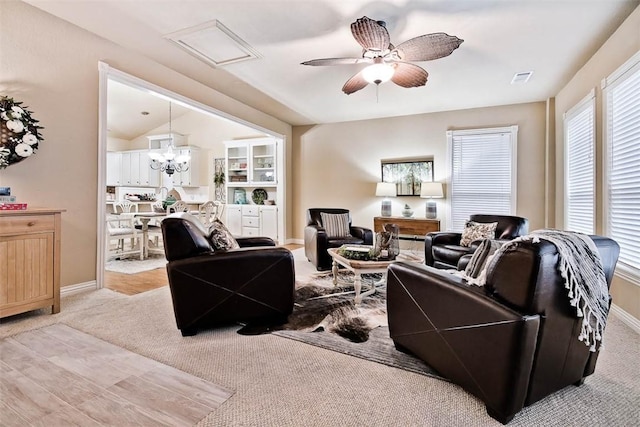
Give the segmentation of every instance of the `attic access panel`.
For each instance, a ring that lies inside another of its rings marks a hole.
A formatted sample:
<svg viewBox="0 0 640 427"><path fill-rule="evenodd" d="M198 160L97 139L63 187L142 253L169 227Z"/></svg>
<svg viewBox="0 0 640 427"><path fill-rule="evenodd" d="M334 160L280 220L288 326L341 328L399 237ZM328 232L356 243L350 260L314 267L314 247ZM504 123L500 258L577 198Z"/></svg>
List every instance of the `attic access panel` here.
<svg viewBox="0 0 640 427"><path fill-rule="evenodd" d="M421 182L433 182L433 159L427 158L422 159L404 160L381 160L382 178L382 182L387 182L396 183L396 188L397 196L419 196L421 191Z"/></svg>
<svg viewBox="0 0 640 427"><path fill-rule="evenodd" d="M221 66L237 62L263 57L246 42L217 20L212 20L196 26L165 35L164 38L168 39L192 55L214 67Z"/></svg>

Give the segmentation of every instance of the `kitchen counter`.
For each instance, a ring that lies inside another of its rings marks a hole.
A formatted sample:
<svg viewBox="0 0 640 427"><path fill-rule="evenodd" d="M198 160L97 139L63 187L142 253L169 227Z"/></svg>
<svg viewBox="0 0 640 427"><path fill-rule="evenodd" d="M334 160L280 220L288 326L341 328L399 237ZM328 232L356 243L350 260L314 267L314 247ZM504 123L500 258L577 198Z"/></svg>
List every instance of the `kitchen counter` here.
<svg viewBox="0 0 640 427"><path fill-rule="evenodd" d="M135 206L135 212L142 212L153 211L152 205L157 201L140 201L130 200ZM120 202L112 200L107 200L106 203L109 210L113 213L118 213L117 204ZM197 206L198 208L202 205L208 201L206 200L183 200L186 204L190 206Z"/></svg>

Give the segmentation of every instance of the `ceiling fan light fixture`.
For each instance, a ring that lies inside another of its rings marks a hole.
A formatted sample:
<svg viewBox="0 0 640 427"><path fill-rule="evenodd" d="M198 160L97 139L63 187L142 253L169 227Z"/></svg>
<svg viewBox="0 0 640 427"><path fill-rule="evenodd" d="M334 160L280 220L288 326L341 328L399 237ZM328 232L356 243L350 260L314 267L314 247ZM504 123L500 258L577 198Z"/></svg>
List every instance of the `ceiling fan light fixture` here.
<svg viewBox="0 0 640 427"><path fill-rule="evenodd" d="M362 70L362 75L365 80L370 83L380 84L389 81L393 76L395 70L391 65L384 63L380 62L369 66Z"/></svg>

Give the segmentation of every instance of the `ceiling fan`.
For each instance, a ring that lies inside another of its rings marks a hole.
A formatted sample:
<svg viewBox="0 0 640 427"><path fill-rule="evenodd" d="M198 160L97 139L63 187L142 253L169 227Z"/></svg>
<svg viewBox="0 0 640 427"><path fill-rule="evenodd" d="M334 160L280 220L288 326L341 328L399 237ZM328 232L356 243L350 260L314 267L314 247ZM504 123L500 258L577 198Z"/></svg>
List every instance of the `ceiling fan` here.
<svg viewBox="0 0 640 427"><path fill-rule="evenodd" d="M427 81L428 73L421 67L410 62L413 61L427 61L449 56L465 40L440 32L421 35L404 42L395 47L391 44L389 34L383 21L376 21L365 16L351 23L351 31L355 39L363 48L362 58L334 58L316 59L303 62L302 65L318 66L335 65L371 64L353 76L344 84L342 91L348 95L364 88L370 83L378 85L389 80L402 87L406 88L424 86Z"/></svg>

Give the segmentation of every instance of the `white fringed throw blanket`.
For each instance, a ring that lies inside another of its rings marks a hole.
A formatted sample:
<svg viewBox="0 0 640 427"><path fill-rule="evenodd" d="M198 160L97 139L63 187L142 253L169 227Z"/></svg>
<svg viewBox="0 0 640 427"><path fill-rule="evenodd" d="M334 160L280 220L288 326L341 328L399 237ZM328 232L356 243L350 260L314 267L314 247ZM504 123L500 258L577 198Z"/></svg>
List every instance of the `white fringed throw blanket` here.
<svg viewBox="0 0 640 427"><path fill-rule="evenodd" d="M591 238L585 234L547 229L534 231L528 235L517 238L502 246L496 253L504 251L519 241L530 241L537 243L541 240L545 240L555 245L559 254L559 267L561 275L564 279L571 305L576 307L577 317L583 317L581 332L578 339L590 347L590 351L596 352L596 340L602 345L602 336L606 323L609 307L609 294L606 279L598 250Z"/></svg>

